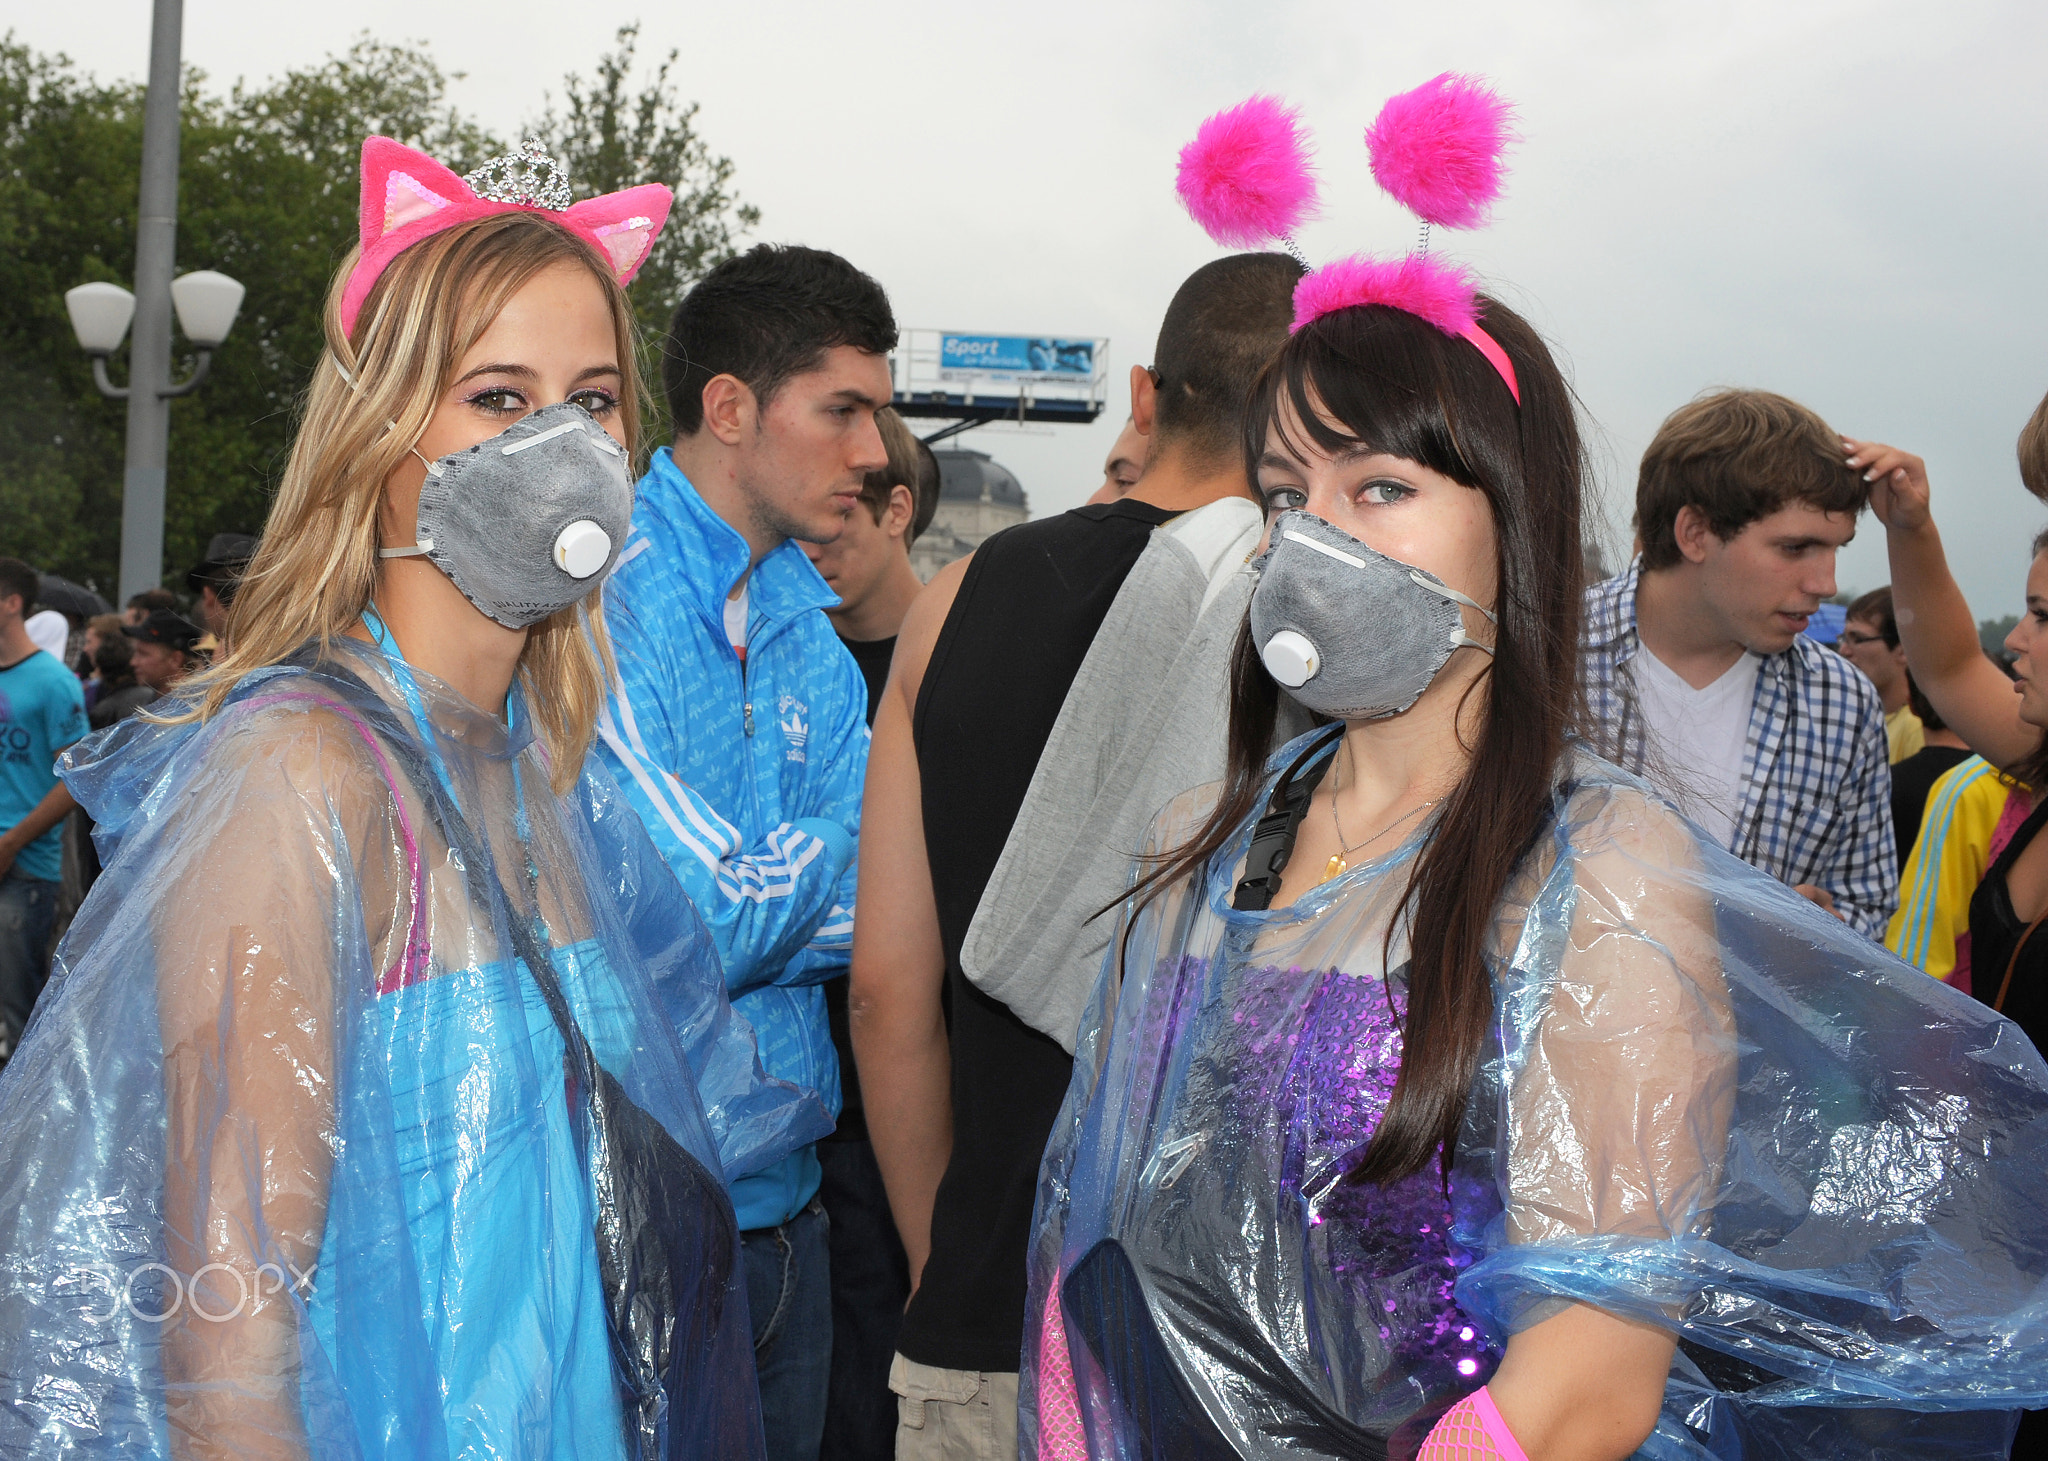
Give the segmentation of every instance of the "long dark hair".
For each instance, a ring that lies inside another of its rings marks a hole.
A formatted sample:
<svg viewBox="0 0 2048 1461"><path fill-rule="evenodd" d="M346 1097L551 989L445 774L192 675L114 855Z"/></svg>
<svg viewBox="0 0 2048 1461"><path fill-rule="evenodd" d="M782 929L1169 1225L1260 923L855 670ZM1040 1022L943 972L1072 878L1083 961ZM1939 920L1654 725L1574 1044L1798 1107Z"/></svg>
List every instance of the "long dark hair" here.
<svg viewBox="0 0 2048 1461"><path fill-rule="evenodd" d="M1554 777L1578 703L1577 660L1582 588L1581 505L1585 466L1570 390L1537 332L1505 305L1482 297L1483 326L1513 361L1521 393L1520 408L1478 349L1405 312L1382 306L1351 307L1325 316L1294 334L1260 377L1247 414L1245 448L1251 475L1288 409L1310 442L1331 453L1360 447L1414 461L1487 496L1497 532L1497 645L1481 685L1487 698L1466 775L1443 802L1434 833L1416 861L1402 900L1411 954L1402 1066L1388 1107L1352 1178L1383 1183L1419 1171L1455 1139L1494 1007L1487 954L1498 907L1516 869L1549 822ZM1246 620L1233 653L1227 780L1220 802L1201 829L1142 878L1136 889L1140 907L1203 868L1261 803L1280 692L1258 659Z"/></svg>

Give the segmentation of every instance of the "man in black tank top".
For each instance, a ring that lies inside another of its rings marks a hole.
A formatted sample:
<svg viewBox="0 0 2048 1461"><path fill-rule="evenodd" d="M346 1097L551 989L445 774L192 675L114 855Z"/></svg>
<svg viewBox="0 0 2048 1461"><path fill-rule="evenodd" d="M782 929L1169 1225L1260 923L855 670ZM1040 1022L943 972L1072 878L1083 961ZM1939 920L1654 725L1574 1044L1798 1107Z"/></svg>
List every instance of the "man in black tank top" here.
<svg viewBox="0 0 2048 1461"><path fill-rule="evenodd" d="M1079 668L1153 531L1179 514L1231 495L1251 496L1240 449L1243 403L1258 372L1285 338L1298 266L1279 255L1240 255L1204 266L1181 287L1168 311L1152 370L1132 370L1133 415L1156 444L1144 476L1127 498L1004 530L935 578L903 624L891 687L876 718L864 814L851 1000L854 1040L870 1132L916 1285L902 1325L890 1385L899 1397L898 1459L1014 1460L1026 1256L1038 1167L1072 1070L1066 1050L964 977L961 948Z"/></svg>

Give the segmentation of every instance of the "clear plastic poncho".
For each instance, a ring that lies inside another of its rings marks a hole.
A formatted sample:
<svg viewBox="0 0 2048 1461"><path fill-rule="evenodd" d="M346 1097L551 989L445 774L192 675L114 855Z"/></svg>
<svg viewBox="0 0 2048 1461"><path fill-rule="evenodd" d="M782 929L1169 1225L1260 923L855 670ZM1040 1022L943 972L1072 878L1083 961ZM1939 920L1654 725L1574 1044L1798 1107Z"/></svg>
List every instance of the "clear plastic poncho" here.
<svg viewBox="0 0 2048 1461"><path fill-rule="evenodd" d="M1199 888L1184 882L1132 918L1120 986L1113 948L1041 1172L1025 1343L1024 1457L1142 1458L1410 1457L1442 1411L1489 1379L1510 1336L1578 1300L1679 1334L1659 1425L1638 1455L1659 1458L2003 1457L2016 1410L2048 1400L2048 1066L2013 1024L1907 965L1692 832L1647 786L1604 762L1577 754L1557 797L1555 826L1531 855L1497 920L1496 1020L1449 1163L1380 1188L1345 1182L1386 1106L1400 1062L1406 939L1382 947L1423 835L1269 913L1231 909L1250 823L1211 862ZM1154 823L1151 852L1182 844L1213 804L1214 790L1182 797Z"/></svg>
<svg viewBox="0 0 2048 1461"><path fill-rule="evenodd" d="M328 658L252 674L205 725L128 721L69 752L65 779L96 820L106 868L71 928L23 1045L0 1077L0 1456L617 1458L629 1454L593 1235L594 1197L576 1140L585 1105L565 1092L564 1043L497 910L539 916L566 1000L603 1068L709 1172L733 1176L777 1159L830 1127L816 1096L762 1075L751 1030L731 1010L708 934L626 803L594 765L557 799L542 746L373 646L339 639ZM729 1199L709 1180L688 1384L671 1393L668 1456L741 1457L761 1451L750 1329ZM480 907L391 739L425 720L432 734L409 749L414 766L432 754L509 894Z"/></svg>

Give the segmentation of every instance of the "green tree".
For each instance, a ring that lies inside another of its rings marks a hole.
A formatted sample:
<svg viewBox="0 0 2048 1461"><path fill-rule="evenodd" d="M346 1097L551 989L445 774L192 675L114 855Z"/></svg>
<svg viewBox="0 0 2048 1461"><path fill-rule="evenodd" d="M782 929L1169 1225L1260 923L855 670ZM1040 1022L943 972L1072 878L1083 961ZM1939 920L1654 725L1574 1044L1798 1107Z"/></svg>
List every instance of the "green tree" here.
<svg viewBox="0 0 2048 1461"><path fill-rule="evenodd" d="M122 455L120 407L99 397L71 334L60 295L74 283L125 276L133 263L141 94L135 86L102 86L76 74L64 59L37 56L7 37L0 51L0 293L0 498L0 550L47 567L110 579L118 528Z"/></svg>
<svg viewBox="0 0 2048 1461"><path fill-rule="evenodd" d="M2004 647L2004 640L2018 623L2018 615L2007 615L2002 617L1980 621L1978 628L1980 644L1986 654L2000 664L2008 664L2011 658Z"/></svg>
<svg viewBox="0 0 2048 1461"><path fill-rule="evenodd" d="M324 345L322 309L336 265L356 239L359 142L371 132L395 137L465 172L507 145L447 100L451 80L424 49L365 38L344 53L259 86L211 91L203 74L188 70L182 116L178 269L219 268L248 286L243 312L202 390L173 404L164 563L174 588L214 531L259 529L291 443L297 402ZM0 42L0 399L0 550L111 591L118 552L125 410L98 394L63 310L62 292L81 281L132 279L143 88L95 81L62 56L38 55L9 35ZM566 78L570 109L557 134L577 174L592 160L607 169L586 194L645 181L668 181L680 194L674 222L634 293L644 317L655 318L758 217L730 194L731 163L714 157L690 129L691 108L676 101L666 63L639 99L624 99L634 37L629 27L593 82Z"/></svg>

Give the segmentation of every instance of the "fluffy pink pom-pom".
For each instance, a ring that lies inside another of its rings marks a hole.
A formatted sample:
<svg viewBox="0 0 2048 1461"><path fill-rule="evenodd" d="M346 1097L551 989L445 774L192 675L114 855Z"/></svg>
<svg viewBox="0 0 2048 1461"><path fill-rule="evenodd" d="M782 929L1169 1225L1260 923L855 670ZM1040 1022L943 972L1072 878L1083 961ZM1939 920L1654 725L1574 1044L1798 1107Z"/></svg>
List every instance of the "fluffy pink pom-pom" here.
<svg viewBox="0 0 2048 1461"><path fill-rule="evenodd" d="M1295 110L1272 96L1254 95L1242 104L1206 119L1179 155L1177 190L1189 214L1215 241L1227 247L1256 248L1290 234L1314 212L1318 190L1310 165L1310 142Z"/></svg>
<svg viewBox="0 0 2048 1461"><path fill-rule="evenodd" d="M1324 315L1351 306L1373 304L1386 305L1415 314L1449 335L1462 335L1477 322L1475 279L1463 266L1415 254L1392 260L1356 255L1327 264L1300 279L1293 294L1295 332Z"/></svg>
<svg viewBox="0 0 2048 1461"><path fill-rule="evenodd" d="M1457 229L1480 225L1500 193L1504 175L1501 153L1512 138L1510 105L1480 79L1447 72L1413 90L1390 99L1365 134L1373 173L1381 188L1429 223Z"/></svg>

